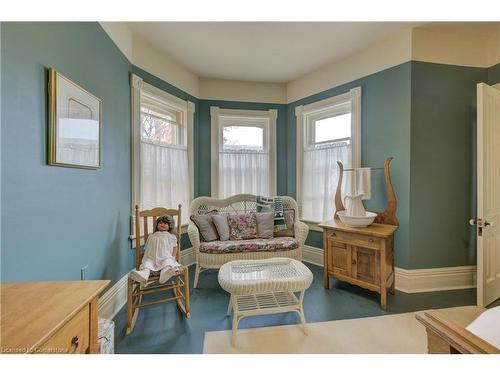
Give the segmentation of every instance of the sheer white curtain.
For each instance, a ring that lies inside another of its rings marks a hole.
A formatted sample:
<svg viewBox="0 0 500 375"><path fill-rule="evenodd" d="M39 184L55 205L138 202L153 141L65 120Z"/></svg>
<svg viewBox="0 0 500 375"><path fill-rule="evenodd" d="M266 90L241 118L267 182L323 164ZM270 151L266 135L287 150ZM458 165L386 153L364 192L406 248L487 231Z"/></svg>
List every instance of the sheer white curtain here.
<svg viewBox="0 0 500 375"><path fill-rule="evenodd" d="M226 150L219 153L219 181L220 197L225 198L237 194L251 194L269 196L269 155L268 153L237 150L233 151Z"/></svg>
<svg viewBox="0 0 500 375"><path fill-rule="evenodd" d="M329 220L333 219L334 207L334 196L338 181L338 166L336 162L339 160L345 165L351 166L351 146L346 143L337 143L339 144L321 146L314 148L304 150L303 159L302 200L302 219L317 222Z"/></svg>
<svg viewBox="0 0 500 375"><path fill-rule="evenodd" d="M140 196L141 200L140 205L141 209L150 209L156 207L161 207L176 208L179 203L182 205L182 212L185 213L182 218L182 222L187 224L188 218L187 211L189 207L189 183L188 154L187 147L158 145L145 142L141 142L141 157Z"/></svg>

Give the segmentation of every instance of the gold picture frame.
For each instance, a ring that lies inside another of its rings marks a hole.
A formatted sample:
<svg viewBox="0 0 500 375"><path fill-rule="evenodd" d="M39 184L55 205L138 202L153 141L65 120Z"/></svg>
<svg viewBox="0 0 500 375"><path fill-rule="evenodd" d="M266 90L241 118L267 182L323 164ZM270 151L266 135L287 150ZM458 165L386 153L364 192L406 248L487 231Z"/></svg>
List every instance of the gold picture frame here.
<svg viewBox="0 0 500 375"><path fill-rule="evenodd" d="M102 165L102 100L83 88L51 67L48 73L48 118L49 122L48 131L48 164L55 166L90 169L99 169Z"/></svg>

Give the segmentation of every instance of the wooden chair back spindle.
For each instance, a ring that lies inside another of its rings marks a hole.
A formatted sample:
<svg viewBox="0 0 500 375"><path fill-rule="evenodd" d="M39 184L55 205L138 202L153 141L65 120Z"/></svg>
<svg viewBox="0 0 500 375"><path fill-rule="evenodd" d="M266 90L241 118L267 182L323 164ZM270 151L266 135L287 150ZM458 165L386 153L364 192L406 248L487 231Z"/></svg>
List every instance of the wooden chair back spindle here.
<svg viewBox="0 0 500 375"><path fill-rule="evenodd" d="M143 219L144 227L144 244L145 244L147 240L149 235L148 218L146 215ZM154 227L154 224L153 225Z"/></svg>
<svg viewBox="0 0 500 375"><path fill-rule="evenodd" d="M152 219L152 229L155 230L156 221L159 216L169 215L173 217L176 225L176 231L177 245L174 250L174 256L178 262L180 262L181 242L180 244L181 224L181 205L179 204L177 209L168 209L160 207L154 208L150 210L139 211L139 206L135 205L135 234L136 240L135 253L135 265L137 269L140 265L142 260L143 254L141 243L141 217L144 232L143 233L143 239L144 237L143 245L145 245L149 235L149 219Z"/></svg>
<svg viewBox="0 0 500 375"><path fill-rule="evenodd" d="M135 207L135 246L135 267L138 268L141 262L141 241L140 222L139 207L137 204Z"/></svg>
<svg viewBox="0 0 500 375"><path fill-rule="evenodd" d="M181 233L181 206L179 203L178 208L178 212L176 224L176 230L177 244L175 252L175 256L176 260L180 263L181 242L181 237L180 239Z"/></svg>

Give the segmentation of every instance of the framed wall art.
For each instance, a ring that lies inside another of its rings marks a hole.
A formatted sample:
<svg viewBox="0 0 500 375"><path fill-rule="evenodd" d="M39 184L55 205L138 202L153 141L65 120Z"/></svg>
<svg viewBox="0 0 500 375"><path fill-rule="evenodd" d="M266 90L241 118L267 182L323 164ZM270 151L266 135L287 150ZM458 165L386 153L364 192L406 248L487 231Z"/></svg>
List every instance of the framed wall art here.
<svg viewBox="0 0 500 375"><path fill-rule="evenodd" d="M52 68L49 71L48 99L49 111L48 154L48 165L93 169L101 168L102 150L102 101L98 98Z"/></svg>

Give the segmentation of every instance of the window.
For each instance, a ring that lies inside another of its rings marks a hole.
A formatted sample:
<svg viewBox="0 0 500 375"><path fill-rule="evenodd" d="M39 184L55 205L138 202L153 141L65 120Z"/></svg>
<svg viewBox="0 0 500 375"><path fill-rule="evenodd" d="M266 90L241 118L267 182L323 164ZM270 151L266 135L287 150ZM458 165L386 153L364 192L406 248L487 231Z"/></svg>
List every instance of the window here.
<svg viewBox="0 0 500 375"><path fill-rule="evenodd" d="M276 194L276 184L275 131L277 114L277 110L261 111L249 111L221 109L217 107L211 107L212 137L212 196L222 198L244 193L268 196Z"/></svg>
<svg viewBox="0 0 500 375"><path fill-rule="evenodd" d="M182 100L144 82L134 74L132 78L133 102L133 125L132 129L133 143L133 207L137 203L142 210L158 207L176 208L178 204L182 205L182 225L187 224L189 215L188 210L193 194L192 159L192 126L194 107L192 103Z"/></svg>
<svg viewBox="0 0 500 375"><path fill-rule="evenodd" d="M162 101L146 91L143 91L141 97L141 141L154 144L167 146L184 145L183 134L183 113L172 108Z"/></svg>
<svg viewBox="0 0 500 375"><path fill-rule="evenodd" d="M360 167L360 138L361 134L360 125L361 121L360 110L361 90L359 86L348 93L303 106L296 107L297 125L297 196L302 220L312 223L317 223L332 219L334 212L334 196L338 180L338 170L337 161L341 161L347 167Z"/></svg>

